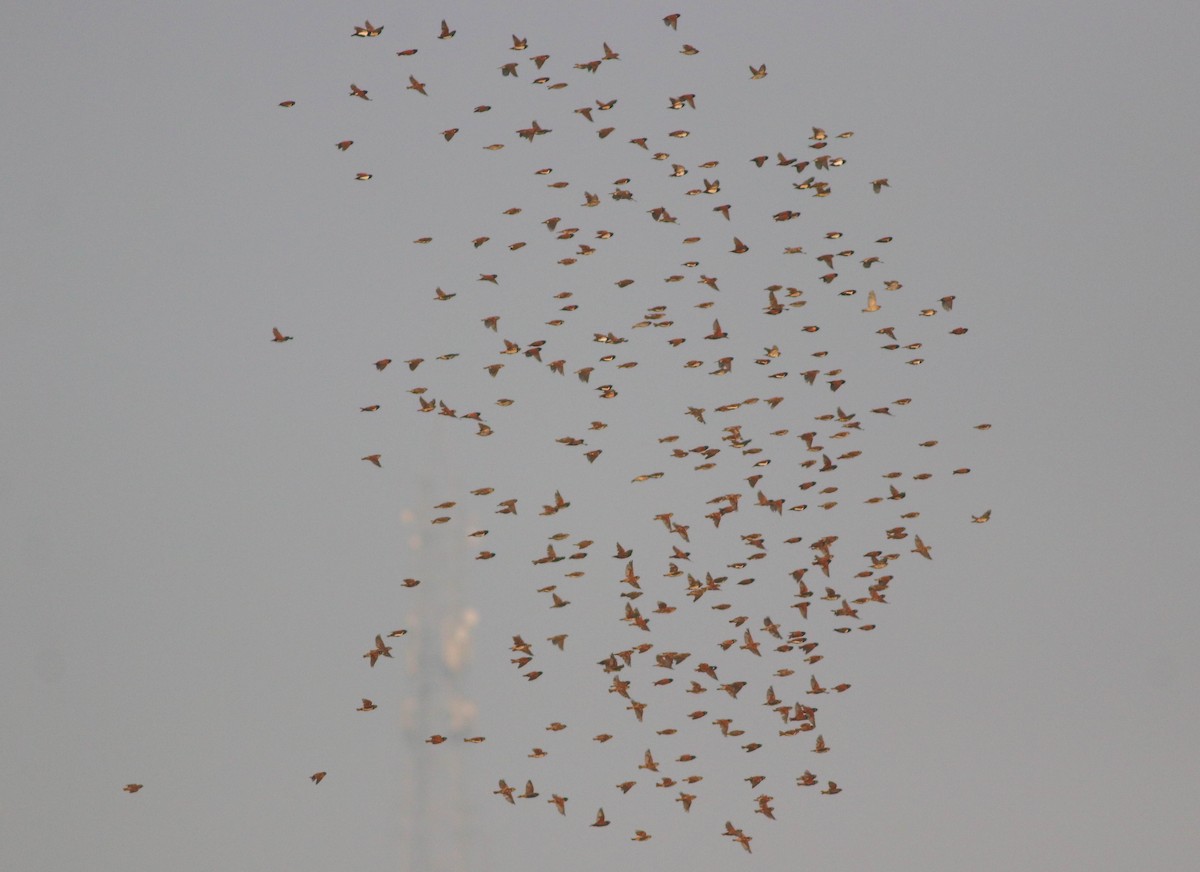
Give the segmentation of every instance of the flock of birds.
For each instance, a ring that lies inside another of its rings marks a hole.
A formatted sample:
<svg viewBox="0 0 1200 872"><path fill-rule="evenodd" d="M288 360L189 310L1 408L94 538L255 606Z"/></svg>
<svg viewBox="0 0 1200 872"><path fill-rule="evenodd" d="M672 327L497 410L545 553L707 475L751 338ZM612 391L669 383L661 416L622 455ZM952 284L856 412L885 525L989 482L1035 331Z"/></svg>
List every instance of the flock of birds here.
<svg viewBox="0 0 1200 872"><path fill-rule="evenodd" d="M832 748L818 724L819 702L836 698L852 686L829 675L839 645L831 634L871 632L883 618L901 564L933 560L934 546L917 532L918 502L934 472L887 471L864 499L851 536L831 529L828 518L866 478L859 472L867 432L888 427L915 401L909 396L845 411L837 395L853 374L827 360L837 352L814 347L816 339L877 337L880 366L919 366L945 342L958 342L969 330L956 322L931 330L955 314L956 295L933 292L911 302L898 279L878 278L892 235L857 240L831 227L768 252L738 225L743 207L724 200L720 172L730 160L689 161L702 132L680 128L622 139L598 121L616 109L618 99L591 96L555 124L593 125L598 149L629 146L630 170L604 194L588 191L574 208L560 199L570 181L554 180L553 166L536 171L528 202L497 211L501 226L554 197L538 229L569 250L537 269L569 268L624 236L653 238L656 247L682 253L681 269L659 279L675 296L689 277L715 298L681 307L639 303L640 316L618 328L613 323L628 297L612 298L611 287L556 292L546 332L569 337L565 341L506 339L507 313L467 317L463 328L495 335L474 380L501 379L510 366L576 380L584 408L614 411L613 427L644 433L646 421L590 399L617 400L636 373L638 348L676 368L660 398L664 416L678 420L681 433L651 434L665 468L639 472L627 481L636 486L666 478L656 498L671 501L672 466L716 481L701 505L678 504L631 524L661 523L662 553L647 556L617 542L609 552L616 568L602 584L617 612L571 614L586 626L616 616L632 633L594 661L598 679L626 713L624 731L646 734L647 749L629 760L628 776L617 783L613 802L644 784L665 791L684 814L699 802L723 803L728 797L704 794L697 753L660 751L714 728L749 756L768 743L791 743L802 762L790 773L747 774L751 797L742 810L774 822L779 792L794 789L834 797L843 789L817 765ZM560 663L570 635L560 624L572 597L598 595L573 588L597 542L561 531L527 549L551 625L513 628L510 663L529 687ZM790 232L803 204L818 213L850 161L832 151L854 135L813 126L801 134L808 157L742 153L732 174L773 173L772 188L788 207L769 216ZM537 505L483 484L431 506L429 524L461 524L480 561L495 559L500 540L520 543L526 517L553 518L579 502L548 485ZM593 58L564 67L515 34L508 49L523 56L497 65L496 86L528 81L550 91L590 86L622 55L606 42ZM796 276L815 263L807 277L769 284L754 307L744 286L724 294L712 268L753 251ZM495 413L459 410L421 384L411 385L413 411L469 423L478 437L491 437L519 400L500 396ZM607 422L596 412L585 430L553 439L598 469L613 461L605 453ZM462 378L461 369L428 371L461 355L427 352L393 368L412 378ZM542 797L531 777L500 779L493 794L512 806ZM407 629L379 631L363 657L372 668L392 658ZM750 613L750 585L771 587L788 619ZM662 112L703 115L704 93L663 94ZM870 523L878 526L876 544L859 557L844 555L838 541L856 536ZM719 397L716 390L730 383L737 377L772 387L771 396ZM528 241L486 248L500 230L488 229L456 245L514 256ZM770 554L793 565L777 577L739 577ZM438 101L439 85L401 67L409 91ZM720 834L750 852L752 837L734 812ZM474 529L453 511L494 513L505 530ZM554 131L534 120L513 130L518 140L534 144ZM595 493L618 513L615 489L627 486L608 472ZM430 747L454 740L479 745L486 738L447 730L427 737ZM387 86L353 84L348 97L371 102ZM352 29L354 38L382 39L385 28L366 21ZM429 305L455 304L470 296L436 288ZM828 325L799 322L809 305L829 312ZM730 629L715 638L700 611L717 613ZM542 800L567 817L569 796L554 791ZM882 176L852 183L879 194L890 185ZM762 62L748 64L747 82L758 83L769 75ZM721 566L693 564L706 549L725 555ZM364 455L361 461L384 470L391 459L382 451ZM603 204L611 224L580 227ZM659 625L689 644L657 645ZM438 135L461 149L463 130L449 126ZM503 288L500 270L478 274L477 281ZM390 357L362 361L380 374L394 364ZM589 825L603 828L614 822L600 806ZM407 66L421 49L402 46L395 53ZM450 41L458 33L443 20L436 39ZM618 276L611 284L622 292L641 279ZM970 467L945 464L951 479L969 475ZM704 50L685 43L675 51L686 60ZM662 18L673 33L683 26L677 13ZM652 190L655 206L628 208ZM581 331L573 325L593 309L596 319ZM633 826L631 840L650 840L649 830ZM275 327L271 341L284 344L294 338ZM484 151L499 151L505 143L475 142ZM557 720L544 728L552 736L568 727ZM696 187L679 181L695 172L704 178ZM358 405L363 414L379 413L384 404ZM379 706L365 697L357 711L374 712ZM604 730L593 737L601 746L615 737ZM800 519L818 535L794 533ZM671 711L665 720L646 717L653 709ZM992 513L984 510L969 521L983 525ZM931 450L942 440L926 438L918 447ZM547 749L534 747L530 759L549 757ZM678 156L665 149L691 139ZM347 153L354 139L333 143Z"/></svg>

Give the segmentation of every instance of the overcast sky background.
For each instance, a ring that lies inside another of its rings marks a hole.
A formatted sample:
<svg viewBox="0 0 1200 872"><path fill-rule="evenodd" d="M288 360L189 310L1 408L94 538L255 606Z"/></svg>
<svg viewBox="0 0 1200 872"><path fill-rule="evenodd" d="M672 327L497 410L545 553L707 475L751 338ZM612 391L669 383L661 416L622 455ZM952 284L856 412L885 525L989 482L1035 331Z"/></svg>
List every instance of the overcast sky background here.
<svg viewBox="0 0 1200 872"><path fill-rule="evenodd" d="M1 39L4 168L0 497L4 608L0 610L0 865L16 870L433 868L453 848L455 868L719 868L741 863L900 870L1194 869L1200 801L1194 630L1200 601L1188 563L1198 505L1194 268L1199 128L1194 4L1009 3L572 5L536 2L352 7L339 3L11 4ZM833 637L826 604L814 601L808 628L827 659L810 670L798 656L716 650L737 613L798 628L788 571L811 560L808 541L837 533L835 587L862 591L851 577L901 511L920 509L909 528L935 547L928 564L901 541L888 605L868 612L878 630ZM838 508L819 511L796 436L840 404L864 425L836 448L864 451L837 471ZM650 709L639 727L594 661L641 641L694 654L667 689L645 658L629 673ZM691 571L729 574L726 613L687 603L679 579L661 579L674 538L652 517L665 510L692 524ZM831 754L811 755L811 734L779 740L762 690L801 700L810 673L854 688L816 703ZM811 127L856 133L826 150L848 157L825 200L790 188L801 176L748 158L778 152L808 160ZM643 633L622 624L615 541L634 547L646 614L660 598L681 607ZM780 518L752 504L751 462L718 440L736 422L773 458L762 488L810 510ZM648 746L662 759L696 752L697 802L689 816L636 765ZM736 703L681 693L704 659L751 683ZM586 561L530 567L555 531L597 541ZM473 614L469 664L452 680L438 669L442 638ZM416 413L416 385L460 411L480 410L496 434L481 440L470 422ZM668 456L667 435L724 448L711 472ZM498 357L501 339L548 341L543 360L568 359L566 379L523 356ZM804 288L807 307L768 319L762 287L774 282ZM786 400L696 422L683 409L777 394ZM527 683L508 662L514 633L533 642L542 679ZM741 486L742 511L713 532L703 501ZM748 755L708 723L720 710L766 746ZM873 330L888 323L928 361L911 368ZM359 655L398 626L397 658L370 670ZM604 370L592 332L630 337L611 351L638 368ZM543 797L512 807L490 793L532 777ZM723 568L752 552L736 535L764 533L770 557L743 570ZM579 206L627 175L638 202ZM813 254L855 248L828 288ZM798 373L844 367L847 383L835 396ZM865 315L865 290L893 277L905 288ZM907 501L865 506L894 468ZM844 787L837 797L792 784L805 768ZM673 329L630 329L654 305L668 305ZM754 836L752 858L719 834L728 819ZM534 85L531 55L545 52L557 92ZM604 40L622 55L592 75L571 66L599 57ZM477 713L455 733L443 709L454 697ZM595 464L552 440L566 435L605 451ZM590 124L570 110L612 97L619 103ZM717 346L737 359L732 377L708 377ZM554 214L582 232L557 241L538 222ZM527 145L512 132L535 119L555 132ZM554 612L536 588L555 583L573 606ZM558 488L573 506L551 519L536 516ZM638 135L673 157L659 164L627 141ZM721 194L684 198L701 178L721 178ZM776 797L776 823L752 812L762 791ZM667 111L667 96L696 92L697 110ZM349 37L365 17L386 28L378 40ZM947 293L957 297L953 313L915 314ZM644 212L666 204L680 226L653 224ZM786 352L768 369L751 360L775 342ZM565 820L543 802L553 791L570 797ZM508 496L520 498L518 519L492 514ZM428 85L428 98L403 89L410 72ZM704 342L715 314L731 338ZM609 381L621 395L605 402L590 389ZM560 267L582 241L599 251ZM699 273L720 277L719 294L695 283ZM370 90L371 103L348 97L350 81ZM869 412L906 396L890 419ZM587 827L601 805L614 825ZM569 631L564 653L542 640ZM569 372L597 366L587 387ZM442 17L459 33L435 40ZM272 325L296 339L271 345ZM753 250L729 254L734 233Z"/></svg>

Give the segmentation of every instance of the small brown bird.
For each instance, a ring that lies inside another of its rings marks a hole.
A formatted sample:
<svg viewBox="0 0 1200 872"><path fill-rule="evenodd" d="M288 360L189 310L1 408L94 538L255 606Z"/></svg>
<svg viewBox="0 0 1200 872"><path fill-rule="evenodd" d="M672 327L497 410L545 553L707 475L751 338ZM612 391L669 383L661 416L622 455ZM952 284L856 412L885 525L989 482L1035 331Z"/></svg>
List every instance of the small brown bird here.
<svg viewBox="0 0 1200 872"><path fill-rule="evenodd" d="M410 75L409 80L410 84L405 88L409 90L414 90L423 95L428 95L425 89L426 85L418 81L414 76Z"/></svg>
<svg viewBox="0 0 1200 872"><path fill-rule="evenodd" d="M881 178L872 181L871 184L874 192L879 194L883 187L890 187L886 178Z"/></svg>
<svg viewBox="0 0 1200 872"><path fill-rule="evenodd" d="M663 19L664 24L674 30L677 30L677 24L680 17L680 13L676 13L665 16Z"/></svg>
<svg viewBox="0 0 1200 872"><path fill-rule="evenodd" d="M137 792L143 788L143 784L131 783L126 785L121 789L124 791L132 794ZM325 773L319 773L323 776Z"/></svg>
<svg viewBox="0 0 1200 872"><path fill-rule="evenodd" d="M914 537L914 543L915 547L912 550L912 552L931 560L930 547L925 544L921 539L919 535Z"/></svg>
<svg viewBox="0 0 1200 872"><path fill-rule="evenodd" d="M349 150L347 149L354 144L352 140L344 140L336 143L336 148L343 151Z"/></svg>
<svg viewBox="0 0 1200 872"><path fill-rule="evenodd" d="M972 516L972 523L982 524L987 522L990 518L991 514L991 509L984 511L980 516Z"/></svg>
<svg viewBox="0 0 1200 872"><path fill-rule="evenodd" d="M373 711L373 710L377 709L377 705L373 703L370 699L364 698L362 700L362 705L356 709L356 711L363 712Z"/></svg>
<svg viewBox="0 0 1200 872"><path fill-rule="evenodd" d="M350 96L357 97L364 100L370 100L367 90L359 88L356 84L352 83L350 87Z"/></svg>
<svg viewBox="0 0 1200 872"><path fill-rule="evenodd" d="M319 784L326 776L328 772L322 771L318 771L310 776L310 778L314 784Z"/></svg>
<svg viewBox="0 0 1200 872"><path fill-rule="evenodd" d="M384 643L380 635L377 634L375 638L375 647L363 655L364 659L369 658L371 668L375 665L379 657L383 656L390 659L392 648Z"/></svg>
<svg viewBox="0 0 1200 872"><path fill-rule="evenodd" d="M292 340L293 336L284 336L278 328L272 328L273 337L271 341L279 343Z"/></svg>
<svg viewBox="0 0 1200 872"><path fill-rule="evenodd" d="M381 454L372 454L361 458L362 460L367 461L378 467L382 467L381 460Z"/></svg>
<svg viewBox="0 0 1200 872"><path fill-rule="evenodd" d="M504 779L499 779L499 788L492 792L496 795L501 795L509 803L515 805L515 800L513 795L515 790L513 787L508 785Z"/></svg>
<svg viewBox="0 0 1200 872"><path fill-rule="evenodd" d="M596 827L601 827L609 825L610 821L606 819L603 808L600 808L597 813L595 821L591 826Z"/></svg>
<svg viewBox="0 0 1200 872"><path fill-rule="evenodd" d="M379 36L384 28L382 26L374 27L369 20L364 22L364 26L355 26L352 36L359 37L374 37Z"/></svg>
<svg viewBox="0 0 1200 872"><path fill-rule="evenodd" d="M437 38L444 40L452 38L456 34L456 30L449 29L446 21L442 19L440 34Z"/></svg>
<svg viewBox="0 0 1200 872"><path fill-rule="evenodd" d="M752 80L756 80L765 78L767 74L766 64L765 63L756 69L753 65L750 66L751 78Z"/></svg>

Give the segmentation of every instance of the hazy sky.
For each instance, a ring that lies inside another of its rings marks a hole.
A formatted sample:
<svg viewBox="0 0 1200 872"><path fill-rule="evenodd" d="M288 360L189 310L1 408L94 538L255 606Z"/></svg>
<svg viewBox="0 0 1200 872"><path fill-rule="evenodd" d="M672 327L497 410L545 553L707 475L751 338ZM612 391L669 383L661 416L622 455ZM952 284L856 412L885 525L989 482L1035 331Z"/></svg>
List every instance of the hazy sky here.
<svg viewBox="0 0 1200 872"><path fill-rule="evenodd" d="M0 55L5 130L3 252L0 677L0 867L16 870L406 869L722 869L736 863L897 870L1193 870L1200 845L1200 759L1193 748L1200 705L1191 641L1200 600L1184 558L1198 516L1193 330L1200 319L1188 261L1197 226L1196 6L1104 3L570 4L532 3L354 7L339 3L10 4ZM810 541L838 534L832 585L861 594L864 550L896 546L889 605L863 610L877 630L836 637L826 602L799 621L789 570L811 563ZM639 727L595 661L640 642L693 654L664 689L646 654L626 674L649 707ZM735 614L810 630L827 659L718 649ZM660 598L680 607L644 633L625 625L615 541L634 548L646 615ZM782 724L760 701L768 683L788 701L816 699L830 754L811 755L813 733L778 739ZM694 752L698 800L689 815L637 765L648 747L662 760ZM809 510L780 517L754 505L753 460L720 439L737 422L772 461L761 488ZM805 177L775 165L775 156L845 155L827 199L791 187ZM693 552L685 571L730 575L725 590L691 604L667 570L673 544ZM749 684L737 701L682 693L702 660ZM829 476L800 468L806 429L835 451L862 450ZM531 566L558 531L595 541L586 560ZM496 433L480 439L472 422L416 413L416 386L461 412L478 410ZM405 626L393 659L370 669L361 658L376 634ZM763 316L770 283L803 289L806 307ZM492 794L498 779L535 781L542 797L511 806ZM735 488L746 496L715 531L704 501ZM901 523L935 547L929 563L882 532ZM513 634L534 643L533 683L508 662ZM497 353L505 340L547 340L542 362ZM704 445L723 448L709 472L668 452ZM836 444L837 424L812 420L841 406L864 425ZM808 675L854 684L846 694L806 698ZM844 788L836 797L793 785L806 768ZM809 368L843 369L841 391L800 380ZM896 469L905 502L866 505ZM752 857L720 835L727 819L754 836ZM632 328L655 305L667 305L671 329ZM715 414L715 406L776 394L784 403ZM600 57L604 40L622 55L592 75L572 65ZM688 544L652 518L669 510L693 530ZM440 658L457 631L464 667L451 677ZM729 569L754 551L738 535L765 536L768 558ZM879 351L885 324L921 350ZM847 249L833 284L813 256ZM722 739L711 718L735 716L747 737ZM554 215L580 234L558 241L539 222ZM564 90L532 84L536 53ZM513 133L534 119L553 132L527 144ZM572 505L551 518L537 515L558 488ZM950 293L956 307L924 320L916 312ZM760 792L775 796L777 822L753 813ZM379 39L350 38L364 18L385 26ZM616 98L591 124L571 110ZM813 478L840 488L831 498L795 486ZM670 112L666 98L689 91L698 108ZM719 177L722 192L688 198L683 192ZM808 149L814 125L831 134L825 153ZM736 357L731 376L709 376L719 355ZM543 802L554 792L570 797L565 819ZM862 314L867 288L879 289L882 311ZM493 514L505 497L519 498L518 518ZM785 353L767 367L752 362L774 343ZM626 176L636 202L606 196ZM590 341L608 330L630 341L610 348ZM667 206L679 225L651 222L653 207ZM689 404L710 409L704 426L683 413ZM547 584L573 604L551 612ZM718 316L730 339L704 341ZM587 827L601 805L614 825ZM543 640L569 632L563 653ZM458 34L437 41L442 17ZM270 344L273 325L295 340Z"/></svg>

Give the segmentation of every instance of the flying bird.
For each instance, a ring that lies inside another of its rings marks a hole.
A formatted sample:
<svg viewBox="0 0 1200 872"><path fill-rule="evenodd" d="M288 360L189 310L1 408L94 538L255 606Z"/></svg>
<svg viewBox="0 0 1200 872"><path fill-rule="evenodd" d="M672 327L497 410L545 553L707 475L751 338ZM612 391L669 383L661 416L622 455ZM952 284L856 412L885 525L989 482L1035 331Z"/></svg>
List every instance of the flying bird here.
<svg viewBox="0 0 1200 872"><path fill-rule="evenodd" d="M352 36L359 37L376 37L380 35L384 29L383 26L374 27L368 19L363 26L355 26Z"/></svg>

